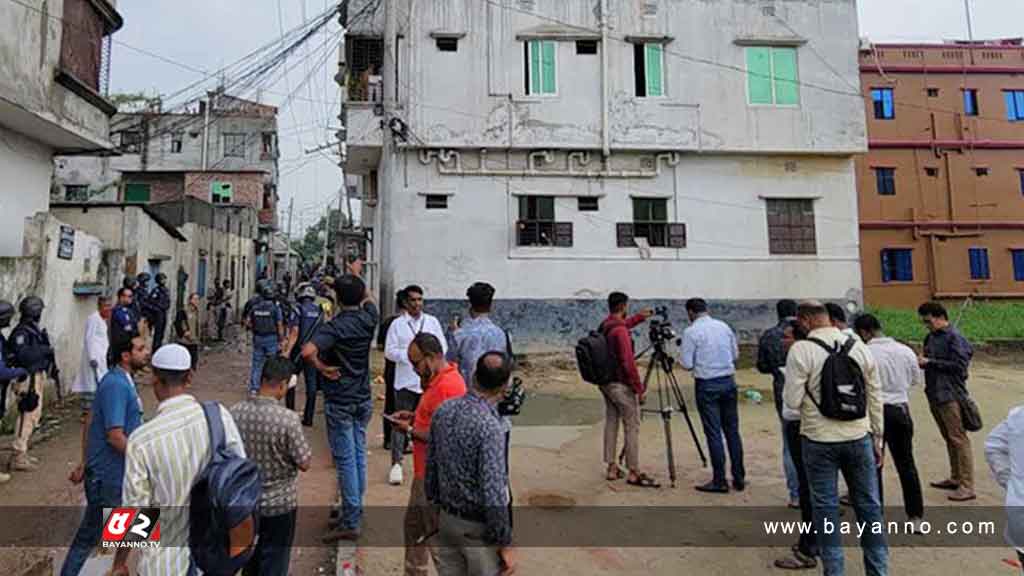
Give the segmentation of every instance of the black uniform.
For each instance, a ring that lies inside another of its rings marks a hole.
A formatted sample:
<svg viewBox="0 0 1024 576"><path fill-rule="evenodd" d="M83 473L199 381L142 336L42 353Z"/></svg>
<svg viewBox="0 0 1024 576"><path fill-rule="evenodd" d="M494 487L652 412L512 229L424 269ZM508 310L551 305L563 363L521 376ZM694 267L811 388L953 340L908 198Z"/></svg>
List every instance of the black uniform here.
<svg viewBox="0 0 1024 576"><path fill-rule="evenodd" d="M25 369L8 364L14 362L13 354L8 346L2 332L0 332L0 418L3 417L6 404L6 395L8 387L12 381L20 380L28 376Z"/></svg>
<svg viewBox="0 0 1024 576"><path fill-rule="evenodd" d="M152 349L154 351L160 348L163 343L166 329L168 313L171 305L169 290L164 286L158 284L152 291L147 298L146 303L150 311L150 322L152 323L154 335Z"/></svg>
<svg viewBox="0 0 1024 576"><path fill-rule="evenodd" d="M41 372L49 372L54 366L54 353L46 330L41 328L33 322L21 322L12 330L9 341L14 365L23 368L30 374Z"/></svg>
<svg viewBox="0 0 1024 576"><path fill-rule="evenodd" d="M116 343L130 340L140 334L138 325L139 317L135 311L133 306L122 306L120 304L113 309L111 317L109 334L110 350L108 354L108 365L113 366L117 364L116 360L113 356L113 351Z"/></svg>

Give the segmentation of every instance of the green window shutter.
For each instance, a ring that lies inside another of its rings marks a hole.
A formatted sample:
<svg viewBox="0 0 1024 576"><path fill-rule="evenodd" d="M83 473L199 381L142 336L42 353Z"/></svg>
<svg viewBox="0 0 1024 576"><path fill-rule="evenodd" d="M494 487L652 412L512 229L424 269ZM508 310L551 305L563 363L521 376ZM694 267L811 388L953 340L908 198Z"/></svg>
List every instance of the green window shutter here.
<svg viewBox="0 0 1024 576"><path fill-rule="evenodd" d="M543 84L541 88L541 93L546 94L556 94L556 44L552 41L541 41L542 51L542 66Z"/></svg>
<svg viewBox="0 0 1024 576"><path fill-rule="evenodd" d="M767 47L750 47L746 49L748 86L748 96L750 104L773 104L773 95L771 73L771 50Z"/></svg>
<svg viewBox="0 0 1024 576"><path fill-rule="evenodd" d="M663 96L663 45L650 43L646 45L645 69L647 86L647 96Z"/></svg>
<svg viewBox="0 0 1024 576"><path fill-rule="evenodd" d="M529 64L530 68L530 80L529 93L534 94L541 93L541 41L537 40L529 41L529 46L530 60Z"/></svg>
<svg viewBox="0 0 1024 576"><path fill-rule="evenodd" d="M125 202L136 202L145 203L150 201L150 184L134 183L128 183L125 188Z"/></svg>
<svg viewBox="0 0 1024 576"><path fill-rule="evenodd" d="M775 85L775 103L779 105L799 105L799 92L797 58L796 48L773 48L772 53L773 78Z"/></svg>
<svg viewBox="0 0 1024 576"><path fill-rule="evenodd" d="M232 203L232 184L228 182L211 182L211 203Z"/></svg>

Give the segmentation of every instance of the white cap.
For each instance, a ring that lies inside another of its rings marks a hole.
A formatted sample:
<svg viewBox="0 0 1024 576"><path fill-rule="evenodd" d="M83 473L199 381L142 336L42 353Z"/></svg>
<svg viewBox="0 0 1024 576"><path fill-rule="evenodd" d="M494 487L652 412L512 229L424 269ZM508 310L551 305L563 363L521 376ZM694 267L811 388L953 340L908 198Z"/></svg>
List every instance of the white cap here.
<svg viewBox="0 0 1024 576"><path fill-rule="evenodd" d="M159 348L153 355L151 361L153 368L175 371L183 371L191 369L191 356L186 348L178 344L168 344Z"/></svg>

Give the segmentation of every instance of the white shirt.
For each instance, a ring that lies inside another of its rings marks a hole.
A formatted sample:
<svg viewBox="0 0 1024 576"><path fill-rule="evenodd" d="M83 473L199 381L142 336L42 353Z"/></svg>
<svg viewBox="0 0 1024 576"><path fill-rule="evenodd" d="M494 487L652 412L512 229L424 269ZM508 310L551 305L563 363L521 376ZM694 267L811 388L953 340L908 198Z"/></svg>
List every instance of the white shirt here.
<svg viewBox="0 0 1024 576"><path fill-rule="evenodd" d="M991 431L985 444L986 459L997 483L1006 490L1007 524L1005 535L1008 543L1024 553L1024 406L1018 406L1010 411L1008 418Z"/></svg>
<svg viewBox="0 0 1024 576"><path fill-rule="evenodd" d="M396 363L395 380L394 390L409 390L422 395L420 377L415 371L408 357L408 349L415 336L421 332L433 334L440 341L443 351L447 355L447 345L445 335L438 320L432 315L422 312L418 318L414 318L407 313L403 313L391 323L386 339L385 350L386 358Z"/></svg>
<svg viewBox="0 0 1024 576"><path fill-rule="evenodd" d="M107 362L107 357L109 345L107 323L96 310L88 317L85 325L82 354L79 369L73 382L71 390L76 393L95 393L98 383L97 376L100 381L108 371ZM94 361L98 364L94 372L89 361Z"/></svg>
<svg viewBox="0 0 1024 576"><path fill-rule="evenodd" d="M156 417L137 428L129 438L125 454L126 458L122 498L122 505L126 507L161 507L161 548L143 548L137 572L141 576L180 576L187 573L190 557L188 544L190 491L197 477L211 459L210 435L202 406L193 396L185 394L164 401L158 406ZM243 442L236 425L229 411L221 405L221 413L227 450L245 457Z"/></svg>
<svg viewBox="0 0 1024 576"><path fill-rule="evenodd" d="M917 356L911 348L889 337L879 337L871 339L868 343L868 348L876 364L882 388L882 399L884 404L906 404L909 400L908 391L911 386L923 386L924 380L924 374L919 366Z"/></svg>

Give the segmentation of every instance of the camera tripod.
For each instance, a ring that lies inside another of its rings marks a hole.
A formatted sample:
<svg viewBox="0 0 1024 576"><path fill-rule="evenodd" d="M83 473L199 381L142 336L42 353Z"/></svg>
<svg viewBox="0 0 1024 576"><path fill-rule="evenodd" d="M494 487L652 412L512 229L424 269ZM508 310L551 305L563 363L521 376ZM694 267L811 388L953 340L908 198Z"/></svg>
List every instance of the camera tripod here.
<svg viewBox="0 0 1024 576"><path fill-rule="evenodd" d="M703 467L707 468L707 460L688 412L688 409L677 379L673 371L675 360L664 348L664 341L656 340L648 348L637 354L636 359L640 359L649 352L654 351L644 377L644 390L651 391L650 382L653 375L658 401L658 408L641 408L641 416L646 413L660 414L663 422L666 445L667 463L671 486L675 488L677 479L672 440L671 421L673 412L681 413L691 434Z"/></svg>

